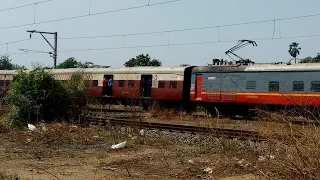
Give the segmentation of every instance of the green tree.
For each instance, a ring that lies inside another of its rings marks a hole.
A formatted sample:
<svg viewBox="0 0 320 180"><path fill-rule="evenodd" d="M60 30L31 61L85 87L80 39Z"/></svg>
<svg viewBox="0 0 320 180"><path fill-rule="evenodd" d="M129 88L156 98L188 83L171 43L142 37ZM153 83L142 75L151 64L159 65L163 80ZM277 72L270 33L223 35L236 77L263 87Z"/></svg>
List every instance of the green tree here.
<svg viewBox="0 0 320 180"><path fill-rule="evenodd" d="M316 53L318 54L313 58L313 62L317 63L320 62L320 53Z"/></svg>
<svg viewBox="0 0 320 180"><path fill-rule="evenodd" d="M309 57L304 58L299 61L299 63L312 63L313 59L312 57L308 56Z"/></svg>
<svg viewBox="0 0 320 180"><path fill-rule="evenodd" d="M293 43L289 45L289 49L288 51L291 56L295 59L295 63L296 63L296 59L297 55L301 54L300 53L301 48L297 46L299 46L299 43L295 42L291 42Z"/></svg>
<svg viewBox="0 0 320 180"><path fill-rule="evenodd" d="M123 65L127 67L145 66L161 66L162 64L159 60L155 59L150 60L152 59L151 58L148 54L144 55L145 54L141 54L137 56L135 57L137 58L132 58Z"/></svg>
<svg viewBox="0 0 320 180"><path fill-rule="evenodd" d="M22 69L26 70L27 68L24 66L19 65L11 63L11 60L9 55L1 55L0 58L0 70L9 70Z"/></svg>
<svg viewBox="0 0 320 180"><path fill-rule="evenodd" d="M320 53L316 53L318 54L314 57L310 57L310 56L300 60L300 63L319 63L320 61Z"/></svg>
<svg viewBox="0 0 320 180"><path fill-rule="evenodd" d="M11 70L15 69L15 65L11 63L11 59L9 59L9 55L1 55L0 58L0 70Z"/></svg>
<svg viewBox="0 0 320 180"><path fill-rule="evenodd" d="M73 57L71 57L67 59L63 62L56 66L56 69L60 69L73 68L88 68L93 66L94 64L91 62L87 62L83 63L78 61Z"/></svg>

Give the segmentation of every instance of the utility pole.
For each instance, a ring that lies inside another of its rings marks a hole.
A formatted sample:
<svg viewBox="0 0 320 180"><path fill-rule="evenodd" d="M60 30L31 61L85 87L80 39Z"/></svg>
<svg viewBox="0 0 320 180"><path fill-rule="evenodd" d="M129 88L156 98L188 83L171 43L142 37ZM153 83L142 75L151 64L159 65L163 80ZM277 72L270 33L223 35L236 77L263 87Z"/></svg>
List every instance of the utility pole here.
<svg viewBox="0 0 320 180"><path fill-rule="evenodd" d="M33 33L37 33L41 34L41 35L53 50L53 54L52 52L48 53L53 55L50 57L53 57L54 61L54 69L56 68L57 60L57 47L58 33L56 32L45 32L33 30L28 30L27 32L31 33L30 34L30 40L31 38L31 34ZM50 34L54 35L55 42L53 47L51 44L43 34Z"/></svg>

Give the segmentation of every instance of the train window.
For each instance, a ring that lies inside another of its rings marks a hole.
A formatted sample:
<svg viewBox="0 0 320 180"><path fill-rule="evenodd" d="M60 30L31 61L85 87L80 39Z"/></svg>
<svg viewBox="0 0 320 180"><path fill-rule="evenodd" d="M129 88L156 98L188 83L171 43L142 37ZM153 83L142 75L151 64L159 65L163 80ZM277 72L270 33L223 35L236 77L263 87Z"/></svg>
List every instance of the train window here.
<svg viewBox="0 0 320 180"><path fill-rule="evenodd" d="M311 91L318 92L320 92L320 81L312 81L311 84Z"/></svg>
<svg viewBox="0 0 320 180"><path fill-rule="evenodd" d="M177 81L170 81L170 85L169 88L177 88Z"/></svg>
<svg viewBox="0 0 320 180"><path fill-rule="evenodd" d="M158 86L158 88L165 88L165 81L159 81Z"/></svg>
<svg viewBox="0 0 320 180"><path fill-rule="evenodd" d="M92 83L92 87L98 87L98 80L93 80Z"/></svg>
<svg viewBox="0 0 320 180"><path fill-rule="evenodd" d="M123 80L119 80L118 88L119 87L124 87L125 81Z"/></svg>
<svg viewBox="0 0 320 180"><path fill-rule="evenodd" d="M269 91L279 91L279 81L270 81L269 84Z"/></svg>
<svg viewBox="0 0 320 180"><path fill-rule="evenodd" d="M129 80L128 83L128 87L130 88L134 88L134 84L135 84L133 80Z"/></svg>
<svg viewBox="0 0 320 180"><path fill-rule="evenodd" d="M293 84L293 91L304 91L304 82L302 81L294 81Z"/></svg>
<svg viewBox="0 0 320 180"><path fill-rule="evenodd" d="M249 90L255 90L256 88L256 81L247 81L246 84L246 89Z"/></svg>

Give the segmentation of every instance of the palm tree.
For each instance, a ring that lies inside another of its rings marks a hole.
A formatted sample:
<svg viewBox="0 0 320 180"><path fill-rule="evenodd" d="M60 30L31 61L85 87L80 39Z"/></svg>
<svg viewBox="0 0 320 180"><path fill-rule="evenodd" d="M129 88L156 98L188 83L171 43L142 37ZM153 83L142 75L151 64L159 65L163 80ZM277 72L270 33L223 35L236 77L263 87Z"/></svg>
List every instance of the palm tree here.
<svg viewBox="0 0 320 180"><path fill-rule="evenodd" d="M291 42L293 43L289 45L289 49L288 51L291 56L295 59L295 63L296 63L296 59L297 55L301 54L300 53L301 48L297 46L300 44L296 42Z"/></svg>

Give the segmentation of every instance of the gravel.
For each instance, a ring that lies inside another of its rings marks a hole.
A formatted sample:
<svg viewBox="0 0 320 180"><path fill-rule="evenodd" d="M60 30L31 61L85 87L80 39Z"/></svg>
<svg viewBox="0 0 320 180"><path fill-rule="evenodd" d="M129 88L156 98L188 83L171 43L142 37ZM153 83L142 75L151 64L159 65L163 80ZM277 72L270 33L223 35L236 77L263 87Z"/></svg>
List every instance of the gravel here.
<svg viewBox="0 0 320 180"><path fill-rule="evenodd" d="M223 137L218 138L213 136L187 133L174 132L155 130L150 130L144 129L144 136L155 138L164 138L168 140L173 143L180 143L185 144L190 146L207 147L213 148L219 150L229 149L246 150L261 152L266 152L269 150L269 146L263 142L255 142L248 140L239 140L236 138L232 139L222 138ZM112 129L117 130L121 134L130 134L131 137L136 135L137 136L142 136L138 133L135 133L132 131L139 132L140 130L130 128L130 127L120 127L113 126Z"/></svg>

